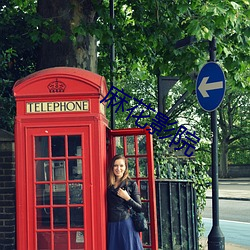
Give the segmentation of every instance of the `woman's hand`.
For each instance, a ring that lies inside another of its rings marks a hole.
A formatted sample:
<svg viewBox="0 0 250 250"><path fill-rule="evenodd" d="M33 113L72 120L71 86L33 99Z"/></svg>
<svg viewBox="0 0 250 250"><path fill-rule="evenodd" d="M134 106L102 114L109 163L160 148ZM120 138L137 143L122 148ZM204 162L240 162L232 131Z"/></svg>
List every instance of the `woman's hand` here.
<svg viewBox="0 0 250 250"><path fill-rule="evenodd" d="M119 188L117 192L117 195L123 199L127 201L129 201L131 198L126 190L124 190L121 188Z"/></svg>

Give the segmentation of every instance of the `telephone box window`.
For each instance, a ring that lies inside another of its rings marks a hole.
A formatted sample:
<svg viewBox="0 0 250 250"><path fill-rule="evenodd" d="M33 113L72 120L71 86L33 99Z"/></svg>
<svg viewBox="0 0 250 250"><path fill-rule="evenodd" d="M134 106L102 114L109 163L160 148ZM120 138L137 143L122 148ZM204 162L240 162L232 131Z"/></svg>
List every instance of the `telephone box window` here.
<svg viewBox="0 0 250 250"><path fill-rule="evenodd" d="M136 177L136 167L135 158L128 158L128 165L129 173L132 178Z"/></svg>
<svg viewBox="0 0 250 250"><path fill-rule="evenodd" d="M48 187L46 188L45 189L46 184L42 184L40 185L36 185L36 204L39 205L45 204L46 196L50 195L49 194L49 185L47 184ZM46 193L46 189L48 190Z"/></svg>
<svg viewBox="0 0 250 250"><path fill-rule="evenodd" d="M72 228L77 227L83 227L83 208L81 207L74 207L70 208L70 225Z"/></svg>
<svg viewBox="0 0 250 250"><path fill-rule="evenodd" d="M73 184L69 184L70 200L70 204L82 204L83 202L83 201L82 184L78 183L71 183Z"/></svg>
<svg viewBox="0 0 250 250"><path fill-rule="evenodd" d="M82 160L80 159L73 159L68 161L69 177L70 180L81 180L82 178Z"/></svg>
<svg viewBox="0 0 250 250"><path fill-rule="evenodd" d="M49 136L38 136L36 137L35 138L35 157L47 157L49 156L48 137Z"/></svg>
<svg viewBox="0 0 250 250"><path fill-rule="evenodd" d="M68 138L68 156L81 156L82 152L81 154L81 136L79 135L69 135Z"/></svg>
<svg viewBox="0 0 250 250"><path fill-rule="evenodd" d="M143 232L142 235L142 239L145 245L152 245L151 238L152 240L151 233L151 229L150 226L148 230ZM144 212L144 214L147 219L149 223L151 223L150 220L150 215L149 217L150 211L150 209L149 202L144 202L142 205L142 209Z"/></svg>
<svg viewBox="0 0 250 250"><path fill-rule="evenodd" d="M65 156L65 140L64 136L53 136L51 137L52 149L52 157L56 157Z"/></svg>
<svg viewBox="0 0 250 250"><path fill-rule="evenodd" d="M141 158L139 158L139 162L140 176L143 177L147 177L148 175L148 169L147 158L145 157Z"/></svg>
<svg viewBox="0 0 250 250"><path fill-rule="evenodd" d="M143 202L142 205L142 209L144 212L144 214L150 224L150 218L149 213L150 215L150 209L149 202Z"/></svg>
<svg viewBox="0 0 250 250"><path fill-rule="evenodd" d="M114 139L116 139L116 154L123 154L124 145L123 138L124 137L118 136Z"/></svg>
<svg viewBox="0 0 250 250"><path fill-rule="evenodd" d="M139 152L137 152L141 155L146 155L146 136L144 135L139 135L138 138L138 142Z"/></svg>
<svg viewBox="0 0 250 250"><path fill-rule="evenodd" d="M135 155L135 149L134 140L134 136L126 136L125 139L126 137L127 145L127 155Z"/></svg>
<svg viewBox="0 0 250 250"><path fill-rule="evenodd" d="M49 208L40 208L38 209L37 210L37 229L46 229L50 227L50 212Z"/></svg>
<svg viewBox="0 0 250 250"><path fill-rule="evenodd" d="M64 184L53 184L53 204L61 204L66 205L66 185Z"/></svg>
<svg viewBox="0 0 250 250"><path fill-rule="evenodd" d="M83 245L84 241L84 232L82 231L73 231L75 232L71 232L71 245L75 245L77 242L77 246L79 246L79 249L85 249L82 247L84 247Z"/></svg>
<svg viewBox="0 0 250 250"><path fill-rule="evenodd" d="M53 211L54 224L54 228L61 228L62 226L64 229L67 225L67 212L66 208L54 208Z"/></svg>
<svg viewBox="0 0 250 250"><path fill-rule="evenodd" d="M145 180L144 182L144 180L140 182L140 186L141 196L144 200L148 200L149 198L149 192L148 181Z"/></svg>
<svg viewBox="0 0 250 250"><path fill-rule="evenodd" d="M65 135L61 136L55 135L50 136L37 136L34 138L35 146L35 159L34 157L36 186L35 190L36 196L36 218L37 238L38 250L43 249L51 249L51 243L55 249L68 249L77 244L77 249L84 248L83 230L84 224L83 180L82 135ZM61 228L65 231L60 232ZM76 228L82 230L76 231ZM46 231L51 231L51 234ZM52 231L54 229L57 231ZM69 241L70 234L70 243Z"/></svg>
<svg viewBox="0 0 250 250"><path fill-rule="evenodd" d="M53 161L52 164L52 177L53 181L66 180L65 165L65 161Z"/></svg>
<svg viewBox="0 0 250 250"><path fill-rule="evenodd" d="M38 233L37 234L37 249L50 250L51 248L51 233L49 232L40 232Z"/></svg>
<svg viewBox="0 0 250 250"><path fill-rule="evenodd" d="M50 161L44 160L37 160L35 164L36 166L36 181L49 181L50 179L49 162Z"/></svg>
<svg viewBox="0 0 250 250"><path fill-rule="evenodd" d="M60 250L64 250L68 249L67 244L68 246L67 238L68 240L67 233L68 232L54 232L54 249L56 250L56 249Z"/></svg>

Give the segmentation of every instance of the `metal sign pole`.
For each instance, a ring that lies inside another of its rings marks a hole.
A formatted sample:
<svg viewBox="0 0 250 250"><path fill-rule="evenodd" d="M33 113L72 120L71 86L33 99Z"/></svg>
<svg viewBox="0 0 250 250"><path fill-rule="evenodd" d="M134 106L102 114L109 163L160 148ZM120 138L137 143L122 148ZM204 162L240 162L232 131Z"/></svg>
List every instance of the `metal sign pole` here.
<svg viewBox="0 0 250 250"><path fill-rule="evenodd" d="M217 111L215 108L215 110L211 112L211 128L213 136L212 143L212 195L213 217L213 225L211 230L208 236L208 250L224 250L225 248L225 239L219 225L219 195L218 188L219 190L218 179L218 140L217 117ZM215 39L214 37L211 42L209 42L210 61L216 61L215 52L216 48L216 44Z"/></svg>

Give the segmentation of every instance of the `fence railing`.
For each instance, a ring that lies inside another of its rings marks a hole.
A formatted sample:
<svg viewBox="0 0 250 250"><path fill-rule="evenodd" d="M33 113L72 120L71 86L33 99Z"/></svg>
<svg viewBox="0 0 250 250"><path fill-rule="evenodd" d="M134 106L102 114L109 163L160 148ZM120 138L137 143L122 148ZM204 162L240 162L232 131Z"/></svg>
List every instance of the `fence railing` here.
<svg viewBox="0 0 250 250"><path fill-rule="evenodd" d="M157 179L156 182L157 206L158 222L158 230L159 246L159 250L198 250L198 230L197 226L196 205L196 194L191 182L186 180L161 179Z"/></svg>

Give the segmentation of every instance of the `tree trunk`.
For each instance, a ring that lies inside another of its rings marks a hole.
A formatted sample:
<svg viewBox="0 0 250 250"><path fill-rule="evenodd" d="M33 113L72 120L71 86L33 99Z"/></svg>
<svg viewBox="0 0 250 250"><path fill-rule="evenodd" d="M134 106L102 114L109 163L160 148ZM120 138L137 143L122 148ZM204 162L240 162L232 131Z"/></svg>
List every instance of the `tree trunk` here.
<svg viewBox="0 0 250 250"><path fill-rule="evenodd" d="M38 14L45 19L53 21L54 25L46 27L44 24L42 30L43 35L47 39L43 39L38 54L39 54L37 68L40 69L59 66L66 66L82 68L93 72L97 72L97 48L95 36L90 35L86 30L94 23L96 22L96 10L95 10L91 0L38 0ZM60 41L56 41L57 37L56 33L62 34L62 38ZM75 32L77 28L78 32Z"/></svg>
<svg viewBox="0 0 250 250"><path fill-rule="evenodd" d="M222 178L227 178L228 176L228 143L224 140L221 141L220 150L220 156L219 173L219 177Z"/></svg>

